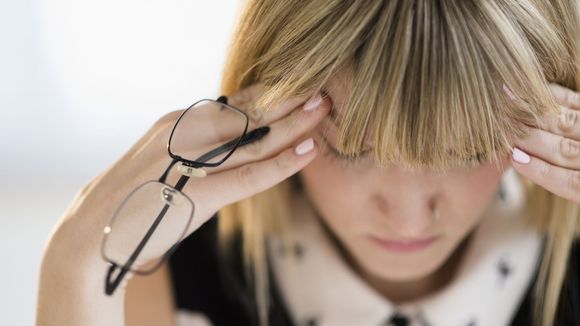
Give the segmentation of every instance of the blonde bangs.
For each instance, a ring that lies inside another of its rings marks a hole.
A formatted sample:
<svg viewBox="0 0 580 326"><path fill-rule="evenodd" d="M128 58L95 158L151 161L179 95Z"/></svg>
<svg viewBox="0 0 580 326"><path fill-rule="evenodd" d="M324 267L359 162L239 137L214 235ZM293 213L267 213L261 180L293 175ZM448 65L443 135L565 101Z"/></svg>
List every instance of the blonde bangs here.
<svg viewBox="0 0 580 326"><path fill-rule="evenodd" d="M542 114L559 109L547 88L547 83L553 82L577 91L580 87L580 43L577 38L580 27L580 4L575 0L386 0L364 1L324 0L247 0L235 31L225 67L222 86L223 94L230 95L254 83L264 83L268 90L255 106L266 110L275 107L275 103L292 96L312 94L326 88L329 81L346 71L345 102L341 104L337 149L344 154L354 156L366 149L366 140L374 147L374 160L384 167L393 163L417 167L445 169L464 159L479 154L496 163L500 155L511 148L512 139L525 133L524 125L537 125ZM241 233L244 260L254 291L261 325L267 325L269 313L269 277L263 245L268 234L286 231L293 212L293 191L302 191L297 173L277 186L221 209L219 221L219 238L222 251L234 254L239 249L232 240ZM559 306L570 250L580 224L578 204L559 197L540 186L527 182L529 223L548 236L534 297L534 324L545 326L559 324L555 314L566 306ZM517 96L517 102L512 101L504 91L504 86Z"/></svg>
<svg viewBox="0 0 580 326"><path fill-rule="evenodd" d="M558 108L547 88L547 83L569 68L570 59L565 58L566 45L552 24L542 15L519 2L429 1L396 1L374 2L374 7L362 2L345 3L339 1L328 4L323 20L306 20L302 16L300 25L292 23L292 16L286 18L290 21L276 32L273 43L248 72L271 88L259 102L267 108L280 99L321 90L326 82L340 70L349 70L349 88L342 114L337 149L345 155L356 156L363 150L366 137L370 137L375 149L375 161L382 166L393 164L440 169L452 167L476 155L495 162L510 149L513 138L525 134L524 124L537 125L541 114ZM519 99L514 103L503 90L504 85ZM276 38L285 39L285 43L277 44ZM300 9L296 17L309 11ZM317 40L313 35L325 35Z"/></svg>

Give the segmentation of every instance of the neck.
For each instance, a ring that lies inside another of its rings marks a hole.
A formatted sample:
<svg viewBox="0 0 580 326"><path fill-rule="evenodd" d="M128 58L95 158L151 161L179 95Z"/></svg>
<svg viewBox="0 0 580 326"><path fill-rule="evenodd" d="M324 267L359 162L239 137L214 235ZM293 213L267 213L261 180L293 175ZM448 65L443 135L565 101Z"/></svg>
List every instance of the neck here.
<svg viewBox="0 0 580 326"><path fill-rule="evenodd" d="M400 282L395 282L383 279L367 272L351 258L347 258L349 265L372 287L395 304L402 304L409 301L413 301L439 291L452 281L457 271L459 264L464 256L470 237L467 237L457 248L441 267L434 272L420 279Z"/></svg>

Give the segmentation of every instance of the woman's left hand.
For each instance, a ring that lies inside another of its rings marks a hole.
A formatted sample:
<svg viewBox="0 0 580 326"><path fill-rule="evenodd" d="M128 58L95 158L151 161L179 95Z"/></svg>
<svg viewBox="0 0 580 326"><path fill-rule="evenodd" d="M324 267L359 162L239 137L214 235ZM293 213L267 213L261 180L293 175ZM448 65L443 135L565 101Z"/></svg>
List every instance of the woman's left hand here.
<svg viewBox="0 0 580 326"><path fill-rule="evenodd" d="M516 140L514 144L515 148L512 154L512 165L519 173L558 196L580 203L580 94L557 84L550 84L550 89L561 109L559 114L546 114L543 120L541 129L531 127L527 136Z"/></svg>

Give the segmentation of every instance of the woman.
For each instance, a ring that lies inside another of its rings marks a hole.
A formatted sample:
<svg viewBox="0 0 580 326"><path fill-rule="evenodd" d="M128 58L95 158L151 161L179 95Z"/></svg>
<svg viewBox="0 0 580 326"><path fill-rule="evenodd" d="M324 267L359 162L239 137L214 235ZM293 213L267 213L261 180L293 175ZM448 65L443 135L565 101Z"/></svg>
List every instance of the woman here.
<svg viewBox="0 0 580 326"><path fill-rule="evenodd" d="M181 111L165 115L121 160L83 189L52 234L42 264L38 309L38 324L116 325L121 324L172 324L176 307L180 324L225 324L374 325L378 323L438 325L579 324L577 249L580 191L580 173L578 112L580 105L577 39L580 23L576 0L531 1L278 1L256 0L247 3L233 40L222 87L229 103L249 113L251 129L270 125L271 132L258 142L240 148L225 162L182 190L196 203L194 222L170 263L149 277L134 277L109 298L102 291L105 262L98 256L102 230L118 205L131 190L167 166L166 141Z"/></svg>

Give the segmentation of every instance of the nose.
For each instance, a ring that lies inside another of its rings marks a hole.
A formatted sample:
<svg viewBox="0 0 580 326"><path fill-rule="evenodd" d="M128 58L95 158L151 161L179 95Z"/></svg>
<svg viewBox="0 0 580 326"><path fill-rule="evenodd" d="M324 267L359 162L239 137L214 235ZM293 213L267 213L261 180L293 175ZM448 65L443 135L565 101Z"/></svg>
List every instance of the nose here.
<svg viewBox="0 0 580 326"><path fill-rule="evenodd" d="M389 230L392 237L399 239L416 238L422 238L434 235L432 232L434 220L434 211L436 208L440 210L440 196L437 185L432 180L427 180L424 176L408 176L401 181L382 188L374 197L374 204Z"/></svg>

